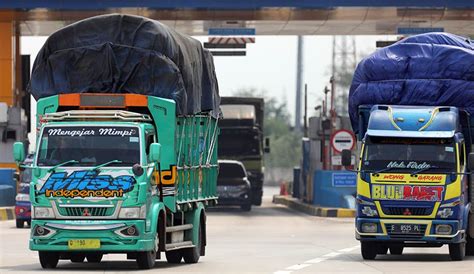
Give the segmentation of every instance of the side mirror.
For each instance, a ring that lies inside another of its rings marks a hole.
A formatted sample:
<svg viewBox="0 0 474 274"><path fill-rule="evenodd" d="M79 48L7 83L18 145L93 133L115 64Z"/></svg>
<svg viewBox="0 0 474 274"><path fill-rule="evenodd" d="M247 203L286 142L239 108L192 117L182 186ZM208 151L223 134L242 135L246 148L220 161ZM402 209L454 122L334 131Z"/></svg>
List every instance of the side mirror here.
<svg viewBox="0 0 474 274"><path fill-rule="evenodd" d="M161 151L161 145L158 143L153 143L150 145L149 154L149 160L152 162L158 162L160 161Z"/></svg>
<svg viewBox="0 0 474 274"><path fill-rule="evenodd" d="M350 150L344 149L341 153L341 164L346 167L351 165L352 155L352 154Z"/></svg>
<svg viewBox="0 0 474 274"><path fill-rule="evenodd" d="M16 171L13 175L13 177L15 181L19 181L20 177L19 173L17 172Z"/></svg>
<svg viewBox="0 0 474 274"><path fill-rule="evenodd" d="M24 144L21 142L15 142L13 146L13 156L14 160L18 163L23 162L25 159L25 153Z"/></svg>
<svg viewBox="0 0 474 274"><path fill-rule="evenodd" d="M474 152L470 152L472 153L469 153L468 158L468 167L470 171L474 171Z"/></svg>
<svg viewBox="0 0 474 274"><path fill-rule="evenodd" d="M268 137L265 138L265 143L264 152L266 153L270 153L270 138Z"/></svg>

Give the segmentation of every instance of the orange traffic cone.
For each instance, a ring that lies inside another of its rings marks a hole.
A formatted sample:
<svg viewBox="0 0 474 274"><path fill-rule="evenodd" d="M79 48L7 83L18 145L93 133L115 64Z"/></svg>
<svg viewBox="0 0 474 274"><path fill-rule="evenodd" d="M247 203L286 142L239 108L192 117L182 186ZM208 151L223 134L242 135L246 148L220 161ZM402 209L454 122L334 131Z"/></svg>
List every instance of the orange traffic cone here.
<svg viewBox="0 0 474 274"><path fill-rule="evenodd" d="M281 182L280 187L280 195L284 195L284 196L288 195L287 186L285 182L283 182L285 181Z"/></svg>

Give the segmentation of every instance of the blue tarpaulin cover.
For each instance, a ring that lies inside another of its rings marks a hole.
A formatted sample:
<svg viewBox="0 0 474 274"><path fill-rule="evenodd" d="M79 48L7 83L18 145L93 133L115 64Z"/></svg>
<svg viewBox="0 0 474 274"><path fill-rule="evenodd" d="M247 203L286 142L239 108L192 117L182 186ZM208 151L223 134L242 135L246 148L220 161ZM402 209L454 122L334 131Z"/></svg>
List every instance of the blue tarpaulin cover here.
<svg viewBox="0 0 474 274"><path fill-rule="evenodd" d="M57 31L50 36L40 51L34 63L29 91L37 99L63 93L136 93L176 100L178 114L186 115L209 111L216 116L220 114L219 106L220 100L212 56L197 40L177 32L157 21L137 16L113 14L94 17L77 22Z"/></svg>
<svg viewBox="0 0 474 274"><path fill-rule="evenodd" d="M427 33L406 38L390 46L378 50L360 62L355 71L349 93L349 113L353 129L356 133L359 129L358 110L359 105L372 105L377 104L400 105L451 106L459 107L474 115L474 43L467 38L447 33Z"/></svg>

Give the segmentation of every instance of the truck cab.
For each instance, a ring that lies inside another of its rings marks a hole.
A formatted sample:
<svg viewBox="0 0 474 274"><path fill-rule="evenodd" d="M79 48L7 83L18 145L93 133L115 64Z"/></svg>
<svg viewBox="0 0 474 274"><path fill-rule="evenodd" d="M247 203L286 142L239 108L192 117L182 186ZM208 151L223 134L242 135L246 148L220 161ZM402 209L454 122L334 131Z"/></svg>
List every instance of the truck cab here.
<svg viewBox="0 0 474 274"><path fill-rule="evenodd" d="M223 113L223 118L219 122L220 131L218 151L218 159L235 160L243 163L248 173L248 178L251 184L251 196L252 204L258 206L262 204L264 173L264 153L270 152L269 138L264 138L263 128L264 120L264 98L240 97L221 97L221 109Z"/></svg>
<svg viewBox="0 0 474 274"><path fill-rule="evenodd" d="M165 252L168 262L178 263L183 259L188 263L196 263L204 253L205 243L205 219L204 206L216 203L217 155L210 146L217 142L217 122L211 116L197 115L185 117L175 115L175 103L171 100L150 96L131 94L62 94L38 100L38 127L37 148L33 165L24 167L32 170L30 193L32 212L30 249L38 251L42 268L56 268L59 259L69 259L74 262L100 262L104 253L125 253L128 259L136 259L138 266L145 269L152 268L161 252ZM15 159L20 162L24 158L22 142L14 145Z"/></svg>
<svg viewBox="0 0 474 274"><path fill-rule="evenodd" d="M357 181L357 197L356 238L361 241L361 252L364 259L373 259L379 254L386 254L389 248L391 254L402 254L404 247L439 247L445 244L449 245L449 252L452 260L462 260L465 254L471 254L473 246L469 223L471 204L471 182L467 167L467 158L472 144L469 116L455 107L407 106L374 105L373 107L363 106L359 107L361 150Z"/></svg>

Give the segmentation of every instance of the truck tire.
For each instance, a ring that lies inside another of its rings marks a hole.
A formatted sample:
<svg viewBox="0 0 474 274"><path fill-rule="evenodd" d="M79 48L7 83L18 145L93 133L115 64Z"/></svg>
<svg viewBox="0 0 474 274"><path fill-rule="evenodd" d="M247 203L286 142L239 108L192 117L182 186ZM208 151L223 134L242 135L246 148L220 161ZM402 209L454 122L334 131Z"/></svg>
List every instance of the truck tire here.
<svg viewBox="0 0 474 274"><path fill-rule="evenodd" d="M250 203L242 205L241 206L241 210L247 212L251 211L252 204Z"/></svg>
<svg viewBox="0 0 474 274"><path fill-rule="evenodd" d="M199 234L198 240L198 244L195 246L191 248L182 249L182 253L185 263L189 264L193 264L198 262L200 258L202 242L203 238L203 225L199 225L199 231L198 236Z"/></svg>
<svg viewBox="0 0 474 274"><path fill-rule="evenodd" d="M86 256L82 254L72 254L70 260L71 262L76 263L80 263L84 262Z"/></svg>
<svg viewBox="0 0 474 274"><path fill-rule="evenodd" d="M103 257L103 254L99 253L95 253L97 254L90 254L86 255L87 261L90 263L100 263Z"/></svg>
<svg viewBox="0 0 474 274"><path fill-rule="evenodd" d="M257 206L261 206L262 202L262 194L259 192L257 192L252 193L252 204Z"/></svg>
<svg viewBox="0 0 474 274"><path fill-rule="evenodd" d="M474 238L468 235L466 235L466 251L465 255L468 256L474 256Z"/></svg>
<svg viewBox="0 0 474 274"><path fill-rule="evenodd" d="M395 255L402 255L404 248L402 245L393 245L395 246L391 246L389 247L390 251L390 254Z"/></svg>
<svg viewBox="0 0 474 274"><path fill-rule="evenodd" d="M449 253L451 260L456 261L462 261L464 258L466 251L466 242L461 242L463 243L457 243L449 244Z"/></svg>
<svg viewBox="0 0 474 274"><path fill-rule="evenodd" d="M374 260L377 255L377 246L378 246L376 242L366 242L362 241L361 244L361 254L364 260Z"/></svg>
<svg viewBox="0 0 474 274"><path fill-rule="evenodd" d="M16 228L23 228L24 226L24 221L22 220L16 220Z"/></svg>
<svg viewBox="0 0 474 274"><path fill-rule="evenodd" d="M59 253L55 252L43 251L39 251L39 258L42 268L47 269L51 269L56 268L57 265L59 260Z"/></svg>
<svg viewBox="0 0 474 274"><path fill-rule="evenodd" d="M170 250L172 251L167 251L165 252L166 258L168 263L173 264L179 264L181 261L183 256L181 250Z"/></svg>
<svg viewBox="0 0 474 274"><path fill-rule="evenodd" d="M150 269L154 267L156 258L156 252L153 250L150 251L138 252L137 251L137 256L136 261L139 268L140 269Z"/></svg>
<svg viewBox="0 0 474 274"><path fill-rule="evenodd" d="M387 245L379 243L377 249L377 254L380 255L386 255L388 251L388 249L389 249Z"/></svg>

